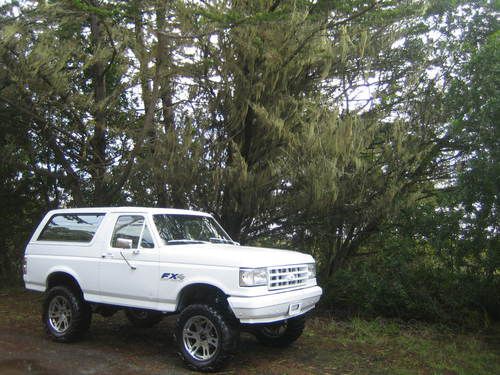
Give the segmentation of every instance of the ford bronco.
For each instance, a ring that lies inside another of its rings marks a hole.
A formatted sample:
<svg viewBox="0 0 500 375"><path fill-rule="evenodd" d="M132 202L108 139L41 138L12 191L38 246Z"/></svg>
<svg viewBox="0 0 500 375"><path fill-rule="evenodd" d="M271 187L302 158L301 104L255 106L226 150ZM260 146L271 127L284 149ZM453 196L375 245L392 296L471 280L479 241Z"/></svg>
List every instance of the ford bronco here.
<svg viewBox="0 0 500 375"><path fill-rule="evenodd" d="M46 293L43 308L43 321L47 332L55 341L68 342L78 340L89 328L93 312L107 317L122 309L131 323L139 327L150 327L159 322L165 315L178 314L174 335L180 354L190 368L201 371L212 371L221 367L238 347L240 329L251 331L261 343L271 346L286 346L298 339L304 328L305 321L304 314L314 308L323 292L316 282L315 263L311 255L290 251L242 246L232 240L212 216L207 213L174 209L129 207L87 208L53 210L47 213L35 231L26 248L23 269L26 288Z"/></svg>

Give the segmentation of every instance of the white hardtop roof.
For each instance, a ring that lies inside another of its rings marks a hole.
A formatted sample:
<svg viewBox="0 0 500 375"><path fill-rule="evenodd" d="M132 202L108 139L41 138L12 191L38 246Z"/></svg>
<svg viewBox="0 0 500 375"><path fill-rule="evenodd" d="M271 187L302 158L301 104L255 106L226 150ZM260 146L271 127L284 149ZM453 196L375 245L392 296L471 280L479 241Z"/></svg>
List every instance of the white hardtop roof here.
<svg viewBox="0 0 500 375"><path fill-rule="evenodd" d="M163 214L174 214L206 216L212 216L209 214L204 212L191 210L168 208L139 207L138 207L87 207L83 208L71 208L51 210L49 213L51 214L64 213L140 213Z"/></svg>

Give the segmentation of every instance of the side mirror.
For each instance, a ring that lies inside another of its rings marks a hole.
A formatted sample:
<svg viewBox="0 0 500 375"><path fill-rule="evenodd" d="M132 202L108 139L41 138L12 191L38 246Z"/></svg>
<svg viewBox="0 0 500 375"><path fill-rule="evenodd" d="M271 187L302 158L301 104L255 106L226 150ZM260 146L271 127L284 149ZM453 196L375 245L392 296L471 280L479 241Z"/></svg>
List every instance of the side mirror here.
<svg viewBox="0 0 500 375"><path fill-rule="evenodd" d="M116 247L124 249L131 249L133 245L133 241L130 239L121 238L117 238L116 241Z"/></svg>

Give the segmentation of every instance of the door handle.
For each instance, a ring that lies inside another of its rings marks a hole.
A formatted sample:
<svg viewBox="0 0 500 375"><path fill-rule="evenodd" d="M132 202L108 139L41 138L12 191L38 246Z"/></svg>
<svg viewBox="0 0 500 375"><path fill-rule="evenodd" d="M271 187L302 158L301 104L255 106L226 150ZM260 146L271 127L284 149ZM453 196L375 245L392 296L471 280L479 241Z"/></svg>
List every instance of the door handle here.
<svg viewBox="0 0 500 375"><path fill-rule="evenodd" d="M101 256L101 258L113 258L113 253L109 252L105 252L107 253L102 253Z"/></svg>

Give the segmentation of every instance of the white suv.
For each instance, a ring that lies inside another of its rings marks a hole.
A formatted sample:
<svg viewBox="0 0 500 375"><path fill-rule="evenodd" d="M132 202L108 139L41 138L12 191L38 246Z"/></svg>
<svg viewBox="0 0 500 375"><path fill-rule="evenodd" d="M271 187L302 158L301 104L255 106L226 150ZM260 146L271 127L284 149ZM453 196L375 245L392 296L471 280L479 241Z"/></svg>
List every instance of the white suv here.
<svg viewBox="0 0 500 375"><path fill-rule="evenodd" d="M161 208L117 207L65 209L50 211L40 223L26 248L24 264L24 279L26 288L47 293L43 309L43 320L47 331L56 341L67 342L77 339L89 328L92 312L110 316L123 308L131 323L141 327L149 327L157 323L167 314L179 314L174 335L181 354L188 366L197 370L211 371L221 367L238 346L240 329L251 330L264 345L284 346L296 340L302 333L305 321L304 314L315 307L323 291L316 284L314 259L309 255L291 251L241 246L233 241L211 215L200 212Z"/></svg>

